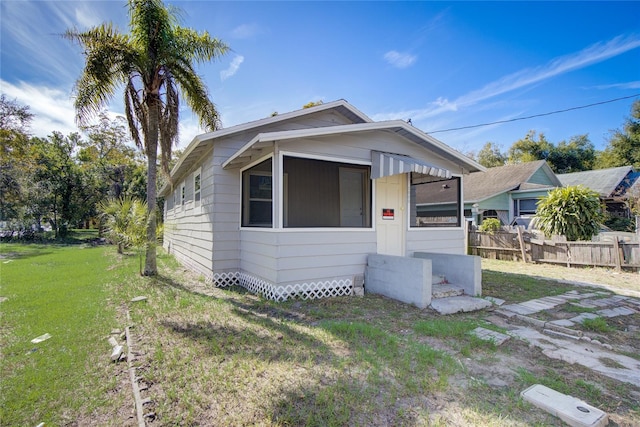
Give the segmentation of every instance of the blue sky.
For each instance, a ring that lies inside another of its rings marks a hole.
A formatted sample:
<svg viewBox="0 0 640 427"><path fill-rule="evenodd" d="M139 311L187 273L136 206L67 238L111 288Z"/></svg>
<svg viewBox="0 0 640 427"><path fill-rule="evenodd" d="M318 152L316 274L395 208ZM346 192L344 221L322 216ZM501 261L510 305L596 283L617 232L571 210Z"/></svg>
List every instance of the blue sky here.
<svg viewBox="0 0 640 427"><path fill-rule="evenodd" d="M198 67L220 112L224 127L298 109L308 102L344 99L375 120L412 119L412 124L462 152L477 151L487 142L495 143L504 150L531 130L543 133L553 144L585 133L598 150L604 148L611 130L620 129L640 91L640 2L271 2L173 1L181 10L181 25L201 31L205 30L229 44L233 51L218 61ZM75 131L72 88L84 65L80 49L58 35L72 26L82 30L111 20L123 33L129 31L126 1L23 1L3 0L0 4L1 23L0 92L30 107L36 115L32 128L34 135L45 136L55 130L65 133ZM631 98L564 113L454 131L438 132L449 129L509 120L622 98ZM185 146L200 131L192 114L186 109L181 112L181 146ZM114 113L123 114L119 93L109 108Z"/></svg>

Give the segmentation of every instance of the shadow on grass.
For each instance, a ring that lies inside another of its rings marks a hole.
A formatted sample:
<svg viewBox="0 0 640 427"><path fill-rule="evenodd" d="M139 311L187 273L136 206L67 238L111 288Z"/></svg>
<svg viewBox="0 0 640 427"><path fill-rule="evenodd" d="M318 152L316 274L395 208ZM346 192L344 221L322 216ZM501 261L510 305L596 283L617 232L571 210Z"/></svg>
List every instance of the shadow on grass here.
<svg viewBox="0 0 640 427"><path fill-rule="evenodd" d="M574 286L556 281L537 278L521 274L509 273L482 269L482 290L484 296L491 296L503 299L509 303L517 303L533 299L549 296L559 295L574 289Z"/></svg>

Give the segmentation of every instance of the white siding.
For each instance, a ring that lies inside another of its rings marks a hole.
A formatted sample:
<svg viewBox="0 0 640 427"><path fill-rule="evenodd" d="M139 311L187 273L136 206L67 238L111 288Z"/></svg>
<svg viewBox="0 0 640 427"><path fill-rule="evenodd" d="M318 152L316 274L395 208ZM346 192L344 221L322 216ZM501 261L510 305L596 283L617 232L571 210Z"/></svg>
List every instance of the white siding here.
<svg viewBox="0 0 640 427"><path fill-rule="evenodd" d="M294 283L327 281L339 278L363 274L368 254L376 252L376 236L374 230L338 230L332 229L327 231L290 231L242 230L242 235L241 265L242 270L278 285Z"/></svg>
<svg viewBox="0 0 640 427"><path fill-rule="evenodd" d="M406 254L411 257L414 252L434 252L452 254L465 254L465 248L464 229L454 229L412 229L407 232L407 236L406 243L407 247Z"/></svg>
<svg viewBox="0 0 640 427"><path fill-rule="evenodd" d="M181 185L185 185L185 205L177 204L171 209L167 209L165 220L164 247L185 265L208 278L212 277L212 253L213 231L212 211L213 201L213 177L210 165L212 158L210 154L203 158L203 162L196 167L180 182L175 183L174 192L166 197L172 197L176 191L180 200ZM194 201L193 174L202 164L201 175L201 203L199 207L195 206Z"/></svg>
<svg viewBox="0 0 640 427"><path fill-rule="evenodd" d="M167 203L164 244L181 262L211 279L216 274L245 272L277 286L313 282L328 282L363 274L368 254L377 252L376 229L277 230L253 229L240 229L241 207L241 176L239 168L222 169L222 164L260 132L281 131L347 124L348 120L333 111L324 111L319 113L215 139L212 150L206 154L175 182L175 191L180 191L181 185L185 185L185 205ZM307 138L274 143L280 151L308 156L317 156L343 162L370 163L372 150L386 151L413 156L456 173L463 172L458 165L441 158L422 147L410 142L391 132L379 131L375 132L316 138ZM432 251L448 253L464 253L464 233L462 229L441 230L407 230L407 255L419 251ZM193 173L201 167L201 206L194 209L193 194ZM273 151L273 147L263 150L250 161L258 160ZM273 164L280 163L277 157Z"/></svg>

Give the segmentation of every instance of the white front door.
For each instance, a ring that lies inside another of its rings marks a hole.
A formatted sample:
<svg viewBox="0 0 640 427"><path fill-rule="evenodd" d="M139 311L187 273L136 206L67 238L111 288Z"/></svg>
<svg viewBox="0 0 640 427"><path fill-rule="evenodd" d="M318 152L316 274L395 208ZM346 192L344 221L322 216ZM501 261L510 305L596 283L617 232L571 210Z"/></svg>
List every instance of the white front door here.
<svg viewBox="0 0 640 427"><path fill-rule="evenodd" d="M394 255L401 256L405 256L406 204L406 184L407 180L405 174L399 174L376 179L375 183L376 187L376 208L375 216L377 236L377 250L378 254Z"/></svg>

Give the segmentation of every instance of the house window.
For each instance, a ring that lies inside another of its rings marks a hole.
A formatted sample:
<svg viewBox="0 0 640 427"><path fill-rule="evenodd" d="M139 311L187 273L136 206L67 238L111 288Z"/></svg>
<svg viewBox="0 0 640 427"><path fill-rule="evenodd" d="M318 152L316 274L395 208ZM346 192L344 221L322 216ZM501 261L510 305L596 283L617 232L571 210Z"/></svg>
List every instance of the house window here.
<svg viewBox="0 0 640 427"><path fill-rule="evenodd" d="M371 202L370 167L329 161L285 156L283 160L284 185L283 204L283 224L285 228L312 227L335 227L366 228L371 227Z"/></svg>
<svg viewBox="0 0 640 427"><path fill-rule="evenodd" d="M268 159L242 172L242 199L243 203L242 210L242 226L247 227L272 227L272 159Z"/></svg>
<svg viewBox="0 0 640 427"><path fill-rule="evenodd" d="M181 187L181 205L185 206L184 205L186 200L185 184L182 184Z"/></svg>
<svg viewBox="0 0 640 427"><path fill-rule="evenodd" d="M529 215L535 215L537 210L537 204L539 200L534 198L535 199L518 199L514 200L514 216Z"/></svg>
<svg viewBox="0 0 640 427"><path fill-rule="evenodd" d="M194 177L194 198L195 204L196 206L200 206L201 196L201 170L199 169L195 172Z"/></svg>
<svg viewBox="0 0 640 427"><path fill-rule="evenodd" d="M455 177L450 179L438 180L426 175L412 173L411 178L410 199L411 227L457 227L461 226L461 214L460 177Z"/></svg>
<svg viewBox="0 0 640 427"><path fill-rule="evenodd" d="M496 210L486 210L482 212L482 219L489 219L487 218L499 219L498 216L498 214Z"/></svg>

